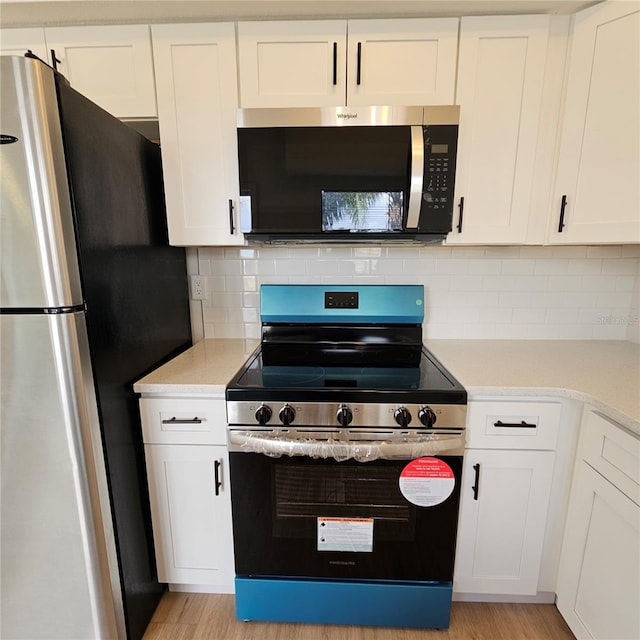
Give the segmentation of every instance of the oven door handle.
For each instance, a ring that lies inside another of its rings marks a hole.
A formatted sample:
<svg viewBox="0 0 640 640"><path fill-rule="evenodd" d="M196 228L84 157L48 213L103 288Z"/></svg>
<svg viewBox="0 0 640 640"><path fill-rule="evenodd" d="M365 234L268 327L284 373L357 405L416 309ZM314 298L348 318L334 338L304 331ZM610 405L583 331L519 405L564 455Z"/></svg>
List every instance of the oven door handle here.
<svg viewBox="0 0 640 640"><path fill-rule="evenodd" d="M287 456L303 456L315 458L333 458L339 461L354 459L358 461L370 461L378 459L413 459L428 455L446 454L451 455L462 455L464 447L464 434L444 435L404 440L400 442L384 441L346 441L335 439L322 440L312 439L285 438L277 436L271 436L262 432L242 431L230 430L229 435L230 443L239 447L242 452L263 454L272 457Z"/></svg>

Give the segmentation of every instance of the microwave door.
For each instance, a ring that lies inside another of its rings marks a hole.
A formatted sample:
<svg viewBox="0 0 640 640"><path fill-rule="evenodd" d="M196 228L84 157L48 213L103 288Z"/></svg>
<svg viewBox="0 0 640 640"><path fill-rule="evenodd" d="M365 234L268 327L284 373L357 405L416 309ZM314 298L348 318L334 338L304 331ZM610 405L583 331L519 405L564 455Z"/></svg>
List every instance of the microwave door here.
<svg viewBox="0 0 640 640"><path fill-rule="evenodd" d="M424 171L424 136L422 126L411 126L411 171L408 203L406 229L417 229L419 225L420 212L423 193Z"/></svg>

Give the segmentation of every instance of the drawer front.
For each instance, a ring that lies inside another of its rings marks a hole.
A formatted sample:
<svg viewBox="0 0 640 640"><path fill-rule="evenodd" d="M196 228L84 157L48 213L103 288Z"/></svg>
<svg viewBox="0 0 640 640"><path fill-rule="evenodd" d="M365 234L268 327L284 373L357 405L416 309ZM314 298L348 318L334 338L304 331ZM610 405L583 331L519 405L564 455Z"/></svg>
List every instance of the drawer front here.
<svg viewBox="0 0 640 640"><path fill-rule="evenodd" d="M560 403L550 402L514 402L472 401L468 408L467 448L555 450L557 441L562 407Z"/></svg>
<svg viewBox="0 0 640 640"><path fill-rule="evenodd" d="M586 409L583 418L581 429L580 457L640 506L640 440L626 431L616 423L596 411Z"/></svg>
<svg viewBox="0 0 640 640"><path fill-rule="evenodd" d="M165 398L159 399L141 398L140 407L144 443L149 444L215 444L226 445L226 410L224 398L199 399L179 398Z"/></svg>

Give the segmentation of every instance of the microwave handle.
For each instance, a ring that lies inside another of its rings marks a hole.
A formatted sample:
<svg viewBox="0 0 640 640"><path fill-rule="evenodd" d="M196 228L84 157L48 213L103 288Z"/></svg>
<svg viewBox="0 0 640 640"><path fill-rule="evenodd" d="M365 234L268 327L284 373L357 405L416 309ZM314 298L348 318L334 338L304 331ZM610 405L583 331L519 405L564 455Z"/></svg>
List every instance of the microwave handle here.
<svg viewBox="0 0 640 640"><path fill-rule="evenodd" d="M423 190L424 172L424 139L422 126L411 126L411 176L409 194L406 229L417 229L419 224L419 220Z"/></svg>

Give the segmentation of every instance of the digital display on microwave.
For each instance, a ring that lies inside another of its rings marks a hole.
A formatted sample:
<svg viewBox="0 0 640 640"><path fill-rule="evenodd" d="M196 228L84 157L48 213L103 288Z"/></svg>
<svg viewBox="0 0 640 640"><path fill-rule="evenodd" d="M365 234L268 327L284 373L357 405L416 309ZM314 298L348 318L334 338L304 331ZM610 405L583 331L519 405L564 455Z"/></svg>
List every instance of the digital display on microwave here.
<svg viewBox="0 0 640 640"><path fill-rule="evenodd" d="M431 153L434 154L447 154L449 151L449 145L447 144L431 144Z"/></svg>
<svg viewBox="0 0 640 640"><path fill-rule="evenodd" d="M322 232L341 231L366 232L395 231L401 231L403 222L403 191L386 191L372 192L358 191L340 192L322 190Z"/></svg>

